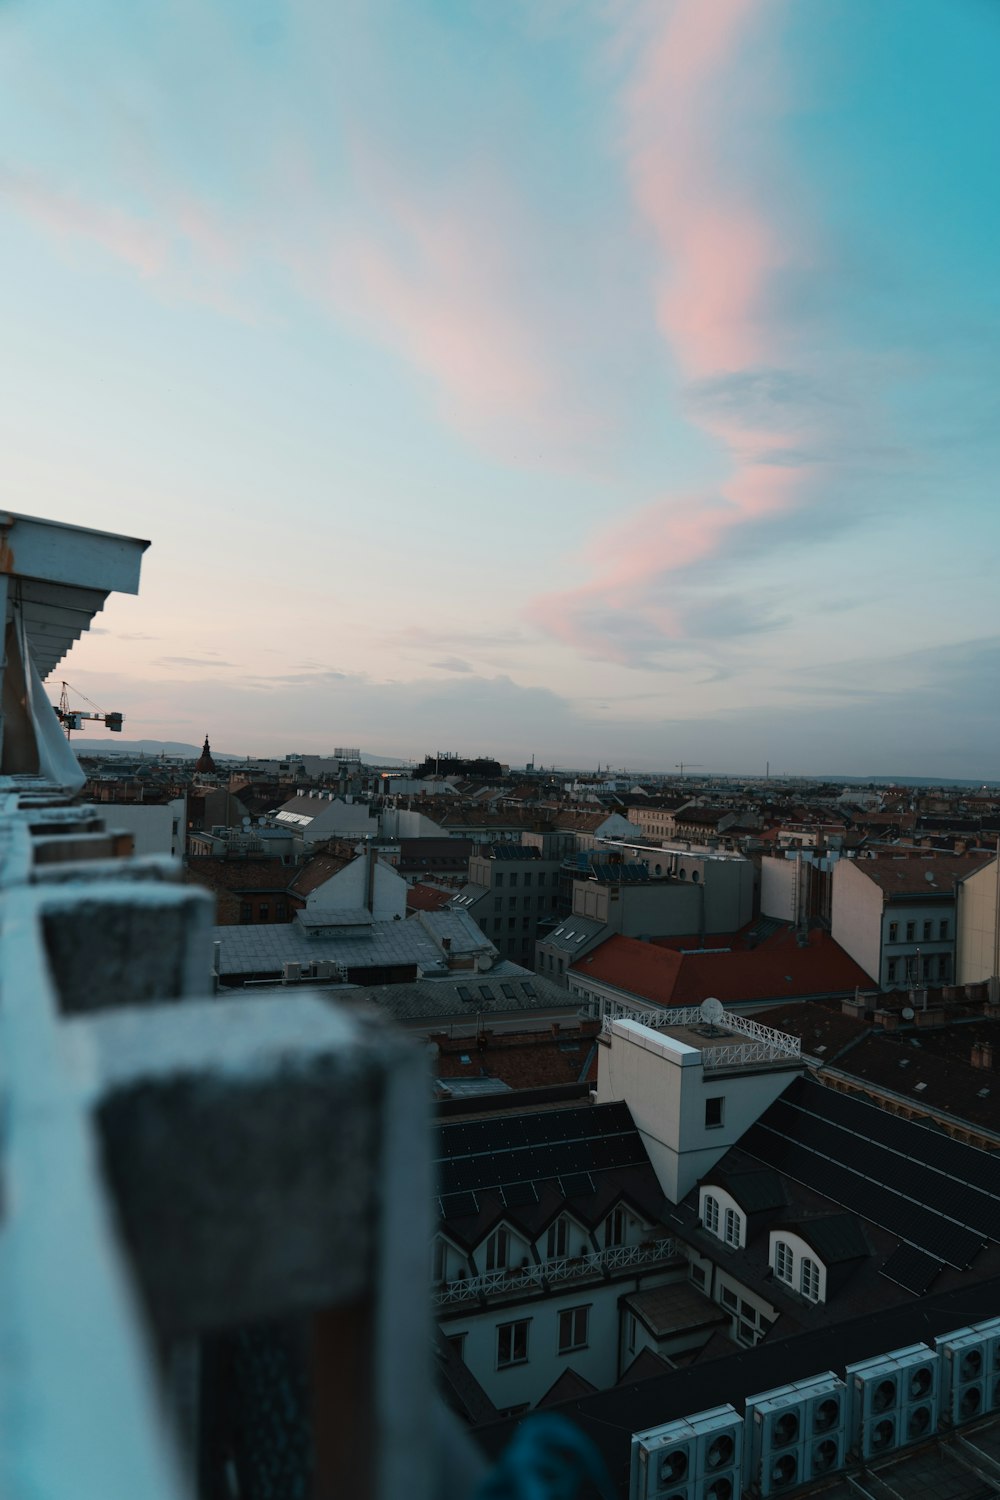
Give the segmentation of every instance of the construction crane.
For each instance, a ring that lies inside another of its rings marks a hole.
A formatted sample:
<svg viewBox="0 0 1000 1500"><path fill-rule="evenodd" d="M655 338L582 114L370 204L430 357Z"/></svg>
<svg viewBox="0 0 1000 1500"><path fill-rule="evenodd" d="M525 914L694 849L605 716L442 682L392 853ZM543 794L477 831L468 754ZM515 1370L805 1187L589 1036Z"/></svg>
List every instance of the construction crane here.
<svg viewBox="0 0 1000 1500"><path fill-rule="evenodd" d="M704 763L681 762L683 763L676 763L675 768L680 770L682 778L683 778L686 768L701 768Z"/></svg>
<svg viewBox="0 0 1000 1500"><path fill-rule="evenodd" d="M70 686L66 681L62 681L60 697L55 709L56 714L65 729L68 740L71 736L72 731L82 729L84 720L102 721L111 732L122 732L123 716L121 712L103 712L83 694L74 689L74 693L89 703L94 712L71 710L68 697Z"/></svg>

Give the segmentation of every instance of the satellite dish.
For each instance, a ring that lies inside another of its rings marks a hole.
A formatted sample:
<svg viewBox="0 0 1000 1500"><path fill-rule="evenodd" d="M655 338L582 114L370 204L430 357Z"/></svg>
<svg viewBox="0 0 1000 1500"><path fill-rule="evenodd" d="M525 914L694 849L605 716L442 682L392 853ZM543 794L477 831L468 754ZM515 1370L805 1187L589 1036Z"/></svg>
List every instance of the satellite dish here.
<svg viewBox="0 0 1000 1500"><path fill-rule="evenodd" d="M915 1013L911 1007L908 1006L903 1008L901 1014L903 1019L907 1021L913 1021Z"/></svg>
<svg viewBox="0 0 1000 1500"><path fill-rule="evenodd" d="M709 997L704 1000L699 1007L702 1020L712 1027L725 1019L725 1012L723 1004L716 997Z"/></svg>

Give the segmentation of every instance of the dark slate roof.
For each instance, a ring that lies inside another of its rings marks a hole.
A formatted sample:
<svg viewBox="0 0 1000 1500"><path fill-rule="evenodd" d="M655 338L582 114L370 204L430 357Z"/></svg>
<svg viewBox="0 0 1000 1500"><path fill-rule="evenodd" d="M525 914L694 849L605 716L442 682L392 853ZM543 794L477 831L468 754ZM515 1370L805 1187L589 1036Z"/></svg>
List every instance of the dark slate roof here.
<svg viewBox="0 0 1000 1500"><path fill-rule="evenodd" d="M818 1184L825 1197L952 1267L966 1269L989 1241L1000 1243L1000 1158L957 1141L921 1123L894 1116L869 1101L842 1094L804 1077L796 1079L741 1140L742 1149L800 1184Z"/></svg>
<svg viewBox="0 0 1000 1500"><path fill-rule="evenodd" d="M569 1400L576 1399L596 1392L597 1387L571 1367L567 1366L536 1404L538 1410Z"/></svg>
<svg viewBox="0 0 1000 1500"><path fill-rule="evenodd" d="M785 1228L799 1236L812 1246L827 1267L849 1262L870 1256L872 1248L859 1221L852 1214L840 1213L782 1222L777 1228Z"/></svg>
<svg viewBox="0 0 1000 1500"><path fill-rule="evenodd" d="M527 1239L534 1240L564 1211L586 1231L596 1228L618 1202L625 1202L648 1222L659 1222L667 1205L626 1104L616 1103L532 1112L504 1112L488 1118L446 1123L440 1127L437 1167L441 1227L456 1242L469 1247L476 1245L502 1220L521 1230Z"/></svg>
<svg viewBox="0 0 1000 1500"><path fill-rule="evenodd" d="M789 1197L784 1184L779 1174L766 1168L745 1170L727 1170L717 1167L708 1172L702 1180L702 1186L717 1184L726 1189L749 1215L787 1206Z"/></svg>

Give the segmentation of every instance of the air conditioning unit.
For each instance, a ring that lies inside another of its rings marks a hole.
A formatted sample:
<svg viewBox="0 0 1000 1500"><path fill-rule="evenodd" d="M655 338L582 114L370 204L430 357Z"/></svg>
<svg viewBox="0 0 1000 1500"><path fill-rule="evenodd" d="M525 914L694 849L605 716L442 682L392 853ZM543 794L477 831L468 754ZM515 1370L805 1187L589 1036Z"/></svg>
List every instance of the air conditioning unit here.
<svg viewBox="0 0 1000 1500"><path fill-rule="evenodd" d="M850 1431L852 1447L865 1460L879 1457L931 1436L936 1431L938 1408L938 1355L924 1344L917 1344L847 1367L846 1372L851 1393Z"/></svg>
<svg viewBox="0 0 1000 1500"><path fill-rule="evenodd" d="M848 1388L835 1374L828 1372L748 1398L746 1405L746 1458L743 1481L764 1496L779 1494L844 1467L846 1459Z"/></svg>
<svg viewBox="0 0 1000 1500"><path fill-rule="evenodd" d="M287 961L283 965L283 983L299 982L302 975L302 965L298 962Z"/></svg>
<svg viewBox="0 0 1000 1500"><path fill-rule="evenodd" d="M941 1399L942 1415L947 1417L953 1426L960 1426L979 1417L1000 1410L1000 1318L994 1318L944 1335L934 1340L941 1362Z"/></svg>
<svg viewBox="0 0 1000 1500"><path fill-rule="evenodd" d="M633 1435L630 1483L630 1500L739 1500L741 1477L743 1422L735 1408L728 1404Z"/></svg>

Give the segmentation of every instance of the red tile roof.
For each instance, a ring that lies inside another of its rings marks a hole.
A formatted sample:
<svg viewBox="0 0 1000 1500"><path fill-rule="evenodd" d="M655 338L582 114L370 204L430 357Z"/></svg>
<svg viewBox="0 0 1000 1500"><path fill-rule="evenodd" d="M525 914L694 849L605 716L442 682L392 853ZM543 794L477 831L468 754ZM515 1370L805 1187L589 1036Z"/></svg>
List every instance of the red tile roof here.
<svg viewBox="0 0 1000 1500"><path fill-rule="evenodd" d="M810 931L806 947L800 947L792 929L783 929L753 949L737 948L728 952L680 953L668 948L619 936L608 939L570 971L584 978L592 978L648 1000L667 1005L695 1005L711 995L730 1003L745 1000L850 993L856 988L871 989L871 978L822 930Z"/></svg>
<svg viewBox="0 0 1000 1500"><path fill-rule="evenodd" d="M446 890L417 883L407 889L407 908L409 912L424 911L436 911L445 908L455 895L455 890Z"/></svg>

